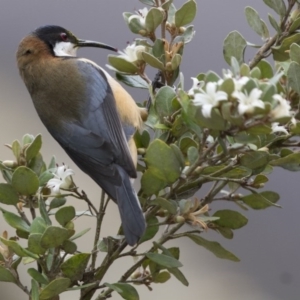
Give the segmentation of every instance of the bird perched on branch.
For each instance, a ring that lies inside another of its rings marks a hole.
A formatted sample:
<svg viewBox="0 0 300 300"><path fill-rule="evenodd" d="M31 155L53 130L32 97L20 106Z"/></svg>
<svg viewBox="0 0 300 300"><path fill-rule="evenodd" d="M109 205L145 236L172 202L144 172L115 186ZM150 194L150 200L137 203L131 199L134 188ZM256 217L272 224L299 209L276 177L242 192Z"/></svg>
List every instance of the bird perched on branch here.
<svg viewBox="0 0 300 300"><path fill-rule="evenodd" d="M20 74L30 94L40 119L54 138L63 148L80 169L89 175L118 205L124 233L128 244L134 246L145 231L145 222L138 198L129 178L136 178L137 151L133 138L134 133L141 125L145 111L139 108L129 94L105 71L94 62L83 58L76 57L76 50L81 47L97 47L117 51L115 48L101 43L79 39L69 31L59 26L43 26L32 32L21 41L17 51L17 61Z"/></svg>

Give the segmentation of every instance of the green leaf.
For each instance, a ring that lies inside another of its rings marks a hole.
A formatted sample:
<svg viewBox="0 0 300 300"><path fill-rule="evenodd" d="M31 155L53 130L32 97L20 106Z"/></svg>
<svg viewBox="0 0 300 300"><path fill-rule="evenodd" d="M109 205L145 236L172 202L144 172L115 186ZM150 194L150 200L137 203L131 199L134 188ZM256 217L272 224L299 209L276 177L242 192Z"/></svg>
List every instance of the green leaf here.
<svg viewBox="0 0 300 300"><path fill-rule="evenodd" d="M51 225L52 223L49 217L48 213L46 209L45 201L41 198L40 198L38 202L39 206L39 208L41 216L44 220L47 225Z"/></svg>
<svg viewBox="0 0 300 300"><path fill-rule="evenodd" d="M73 242L69 240L68 240L64 241L64 242L62 246L62 248L66 253L73 254L77 251L77 245Z"/></svg>
<svg viewBox="0 0 300 300"><path fill-rule="evenodd" d="M224 41L223 50L224 57L226 62L230 65L231 65L231 57L235 57L239 63L241 65L244 61L244 53L247 43L243 36L238 32L236 31L232 31L232 32L228 34Z"/></svg>
<svg viewBox="0 0 300 300"><path fill-rule="evenodd" d="M138 131L136 131L134 138L137 148L147 148L149 146L150 140L150 135L148 131L146 130L145 130L141 133Z"/></svg>
<svg viewBox="0 0 300 300"><path fill-rule="evenodd" d="M237 262L240 261L235 255L224 248L217 242L215 242L209 241L197 235L191 234L186 234L187 236L197 244L203 247L214 254L217 257L222 259L226 259Z"/></svg>
<svg viewBox="0 0 300 300"><path fill-rule="evenodd" d="M31 159L28 166L33 172L39 176L42 173L46 170L46 166L43 160L41 153L38 153L35 157Z"/></svg>
<svg viewBox="0 0 300 300"><path fill-rule="evenodd" d="M118 70L120 72L131 74L136 74L138 70L138 67L132 63L123 58L111 55L108 55L108 60L111 66Z"/></svg>
<svg viewBox="0 0 300 300"><path fill-rule="evenodd" d="M163 12L160 9L152 7L148 12L145 18L145 27L148 32L154 32L157 27L162 23L164 16Z"/></svg>
<svg viewBox="0 0 300 300"><path fill-rule="evenodd" d="M278 23L275 19L271 14L268 14L268 18L270 23L277 33L280 33L281 31L280 27Z"/></svg>
<svg viewBox="0 0 300 300"><path fill-rule="evenodd" d="M180 65L182 57L181 55L177 53L178 54L176 54L172 57L171 64L172 70L175 71Z"/></svg>
<svg viewBox="0 0 300 300"><path fill-rule="evenodd" d="M88 253L80 253L74 255L63 263L61 266L61 268L63 275L71 280L71 281L80 280L82 279L82 276L87 266L88 262L90 258L90 254Z"/></svg>
<svg viewBox="0 0 300 300"><path fill-rule="evenodd" d="M42 186L46 185L47 182L54 177L53 172L49 170L47 170L43 172L39 177L39 185Z"/></svg>
<svg viewBox="0 0 300 300"><path fill-rule="evenodd" d="M19 161L21 152L21 146L18 140L15 140L12 144L12 150L14 155L17 160L18 161Z"/></svg>
<svg viewBox="0 0 300 300"><path fill-rule="evenodd" d="M57 247L63 244L63 242L69 238L70 236L70 232L66 229L58 227L53 226L49 226L45 231L42 236L41 241L41 246L46 249L53 248Z"/></svg>
<svg viewBox="0 0 300 300"><path fill-rule="evenodd" d="M240 163L242 167L243 166L252 170L260 170L262 171L268 163L270 159L268 153L264 151L253 151L245 153L240 159Z"/></svg>
<svg viewBox="0 0 300 300"><path fill-rule="evenodd" d="M141 238L140 237L139 244L140 244L151 239L155 236L159 229L159 225L156 225L160 222L158 220L155 216L151 216L148 220L147 218L147 227L144 233Z"/></svg>
<svg viewBox="0 0 300 300"><path fill-rule="evenodd" d="M164 267L171 268L177 268L182 266L182 264L176 259L170 256L164 254L152 253L146 253L147 258L148 258L155 263Z"/></svg>
<svg viewBox="0 0 300 300"><path fill-rule="evenodd" d="M286 12L286 8L285 4L283 0L263 0L265 4L271 8L282 18L285 16Z"/></svg>
<svg viewBox="0 0 300 300"><path fill-rule="evenodd" d="M29 268L27 271L28 273L33 279L42 284L46 284L50 283L48 281L40 272L33 268Z"/></svg>
<svg viewBox="0 0 300 300"><path fill-rule="evenodd" d="M249 6L248 5L245 9L245 13L247 21L250 27L259 35L264 38L266 38L269 36L266 36L265 27L257 11L251 7Z"/></svg>
<svg viewBox="0 0 300 300"><path fill-rule="evenodd" d="M16 205L19 201L19 197L18 195L12 186L12 185L4 183L0 183L0 203L1 203L9 205Z"/></svg>
<svg viewBox="0 0 300 300"><path fill-rule="evenodd" d="M184 26L192 22L194 19L196 15L197 9L197 5L195 1L193 0L189 0L181 6L175 13L175 26L178 27Z"/></svg>
<svg viewBox="0 0 300 300"><path fill-rule="evenodd" d="M25 153L26 161L28 162L38 154L42 146L42 138L40 134L38 135L37 135L33 141L26 149Z"/></svg>
<svg viewBox="0 0 300 300"><path fill-rule="evenodd" d="M168 281L171 277L170 273L166 271L161 271L163 272L160 272L154 276L153 281L153 282L158 283L164 283Z"/></svg>
<svg viewBox="0 0 300 300"><path fill-rule="evenodd" d="M180 151L181 149L182 153L187 154L188 151L191 147L196 149L198 153L197 147L198 149L198 144L196 143L194 139L188 136L181 138L180 141Z"/></svg>
<svg viewBox="0 0 300 300"><path fill-rule="evenodd" d="M183 285L188 286L189 284L189 283L183 273L177 268L167 268L168 271L180 281Z"/></svg>
<svg viewBox="0 0 300 300"><path fill-rule="evenodd" d="M278 46L273 46L272 49L273 56L274 60L278 61L283 62L289 59L289 54L287 50L289 50L291 45L294 43L299 43L300 41L300 33L296 33L283 39L282 43Z"/></svg>
<svg viewBox="0 0 300 300"><path fill-rule="evenodd" d="M140 2L146 5L153 6L157 5L156 4L154 0L139 0Z"/></svg>
<svg viewBox="0 0 300 300"><path fill-rule="evenodd" d="M288 83L291 88L299 94L300 94L300 65L295 62L291 62L287 73Z"/></svg>
<svg viewBox="0 0 300 300"><path fill-rule="evenodd" d="M248 219L237 211L227 210L219 210L212 215L215 217L219 217L219 219L213 222L220 226L227 228L234 229L238 229L244 226L248 223Z"/></svg>
<svg viewBox="0 0 300 300"><path fill-rule="evenodd" d="M60 198L56 198L52 199L49 206L50 210L56 208L63 206L66 202L67 201L66 198L62 197L58 197Z"/></svg>
<svg viewBox="0 0 300 300"><path fill-rule="evenodd" d="M145 157L145 161L148 167L153 173L156 177L168 183L172 183L177 180L181 173L181 163L178 159L172 148L162 141L157 139L156 138L149 146L146 153ZM164 168L160 167L164 165Z"/></svg>
<svg viewBox="0 0 300 300"><path fill-rule="evenodd" d="M0 265L0 282L9 282L16 283L17 281L17 280L13 274L12 274L10 270L5 268L4 266Z"/></svg>
<svg viewBox="0 0 300 300"><path fill-rule="evenodd" d="M105 285L118 293L123 299L130 300L139 300L139 296L136 290L132 285L125 283L115 283L113 284L105 283Z"/></svg>
<svg viewBox="0 0 300 300"><path fill-rule="evenodd" d="M274 74L273 69L270 63L267 61L263 59L257 65L261 72L261 78L263 79L267 78L268 79L272 78Z"/></svg>
<svg viewBox="0 0 300 300"><path fill-rule="evenodd" d="M253 193L242 197L242 201L250 207L254 209L264 209L271 206L275 206L279 207L279 206L275 204L279 199L280 198L278 194L274 192L270 191L265 191L261 193Z"/></svg>
<svg viewBox="0 0 300 300"><path fill-rule="evenodd" d="M173 88L172 88L168 86L163 86L165 87L160 88L157 93L155 97L155 107L158 114L163 121L164 117L172 115L176 110L172 105L172 100L176 97L176 93Z"/></svg>
<svg viewBox="0 0 300 300"><path fill-rule="evenodd" d="M165 68L163 63L158 59L149 53L145 52L142 52L142 57L144 61L152 67L163 71Z"/></svg>
<svg viewBox="0 0 300 300"><path fill-rule="evenodd" d="M90 230L90 228L87 228L71 237L70 240L74 240L81 237L82 236Z"/></svg>
<svg viewBox="0 0 300 300"><path fill-rule="evenodd" d="M43 234L47 227L47 225L43 218L38 216L33 220L31 225L30 228L30 233L38 233Z"/></svg>
<svg viewBox="0 0 300 300"><path fill-rule="evenodd" d="M190 147L187 152L187 155L190 165L192 165L198 160L199 156L198 149L195 147Z"/></svg>
<svg viewBox="0 0 300 300"><path fill-rule="evenodd" d="M55 213L55 217L59 224L64 227L70 221L75 218L76 212L75 213L75 208L72 206L65 206L61 208Z"/></svg>
<svg viewBox="0 0 300 300"><path fill-rule="evenodd" d="M300 46L298 44L294 43L293 43L290 48L290 53L289 53L291 60L299 64L300 64ZM300 18L299 19L300 21Z"/></svg>
<svg viewBox="0 0 300 300"><path fill-rule="evenodd" d="M253 182L253 185L254 187L259 186L260 188L260 185L265 183L268 182L268 178L264 175L260 174L256 176Z"/></svg>
<svg viewBox="0 0 300 300"><path fill-rule="evenodd" d="M132 13L124 13L123 16L128 26L132 33L139 34L142 30L145 31L145 29L142 23L141 22L140 16L131 14ZM129 17L131 17L130 19L129 21Z"/></svg>
<svg viewBox="0 0 300 300"><path fill-rule="evenodd" d="M228 239L232 239L234 235L232 230L229 228L221 227L217 227L216 229L223 237Z"/></svg>
<svg viewBox="0 0 300 300"><path fill-rule="evenodd" d="M57 278L52 281L46 286L41 290L39 297L40 300L48 300L58 295L67 290L71 283L70 279L68 278Z"/></svg>
<svg viewBox="0 0 300 300"><path fill-rule="evenodd" d="M46 251L47 249L41 246L42 233L34 233L34 234L30 234L28 238L28 250L34 253L39 255L43 255Z"/></svg>
<svg viewBox="0 0 300 300"><path fill-rule="evenodd" d="M166 210L171 214L175 214L177 211L177 206L175 201L165 199L161 197L156 198L156 199L151 201L151 205L158 205L162 208Z"/></svg>
<svg viewBox="0 0 300 300"><path fill-rule="evenodd" d="M6 222L12 227L16 229L18 229L22 231L29 232L30 228L28 224L19 216L13 213L0 208L1 211Z"/></svg>
<svg viewBox="0 0 300 300"><path fill-rule="evenodd" d="M189 25L191 26L186 27L184 33L180 36L182 36L185 44L189 43L193 38L195 34L194 26L193 25Z"/></svg>
<svg viewBox="0 0 300 300"><path fill-rule="evenodd" d="M1 242L12 249L13 252L17 255L21 257L30 257L34 259L37 259L38 257L37 255L29 251L22 247L15 241L11 240L7 240L1 237L0 238Z"/></svg>
<svg viewBox="0 0 300 300"><path fill-rule="evenodd" d="M289 29L289 32L292 33L296 31L298 28L299 30L300 24L300 17L297 17L299 18L295 19Z"/></svg>
<svg viewBox="0 0 300 300"><path fill-rule="evenodd" d="M139 76L141 75L126 75L116 72L116 77L118 80L131 87L143 89L147 89L149 88L148 85L145 80L144 80Z"/></svg>
<svg viewBox="0 0 300 300"><path fill-rule="evenodd" d="M294 153L281 158L270 161L270 165L275 166L281 167L288 170L293 171L299 171L300 169L300 153Z"/></svg>
<svg viewBox="0 0 300 300"><path fill-rule="evenodd" d="M167 183L163 180L157 177L155 170L151 169L147 169L143 174L141 180L141 185L143 193L150 196L151 195L156 194L165 187L166 187Z"/></svg>
<svg viewBox="0 0 300 300"><path fill-rule="evenodd" d="M36 193L39 187L39 180L36 174L30 169L26 167L23 166L19 166L14 172L12 178L12 185L15 190L22 195L27 195L25 196L33 195Z"/></svg>
<svg viewBox="0 0 300 300"><path fill-rule="evenodd" d="M37 282L33 279L31 281L31 288L30 297L31 295L30 299L33 300L39 300L39 286Z"/></svg>

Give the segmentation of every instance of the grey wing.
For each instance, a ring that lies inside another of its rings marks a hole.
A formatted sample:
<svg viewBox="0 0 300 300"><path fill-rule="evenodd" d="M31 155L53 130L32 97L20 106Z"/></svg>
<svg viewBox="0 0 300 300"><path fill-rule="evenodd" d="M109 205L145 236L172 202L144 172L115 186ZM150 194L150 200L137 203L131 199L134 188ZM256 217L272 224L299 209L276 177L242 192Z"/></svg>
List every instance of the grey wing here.
<svg viewBox="0 0 300 300"><path fill-rule="evenodd" d="M82 79L87 87L84 95L84 99L77 99L81 104L82 113L80 119L72 122L68 121L63 124L63 131L50 132L63 147L68 154L81 169L95 180L98 184L103 186L103 179L107 180L117 185L121 184L121 178L115 164L121 166L131 178L136 178L136 170L130 154L123 128L117 111L114 96L101 69L88 62L79 60L74 58L74 61L77 65L82 75ZM78 95L83 95L79 92Z"/></svg>

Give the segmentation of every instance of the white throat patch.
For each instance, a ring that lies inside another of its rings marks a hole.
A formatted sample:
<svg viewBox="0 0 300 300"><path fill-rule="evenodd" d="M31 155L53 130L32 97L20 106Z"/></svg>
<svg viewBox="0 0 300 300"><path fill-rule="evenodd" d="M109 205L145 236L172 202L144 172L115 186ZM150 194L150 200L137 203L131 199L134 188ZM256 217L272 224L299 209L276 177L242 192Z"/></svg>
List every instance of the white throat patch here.
<svg viewBox="0 0 300 300"><path fill-rule="evenodd" d="M76 56L77 49L73 43L69 42L57 42L54 47L53 50L55 54L55 56Z"/></svg>

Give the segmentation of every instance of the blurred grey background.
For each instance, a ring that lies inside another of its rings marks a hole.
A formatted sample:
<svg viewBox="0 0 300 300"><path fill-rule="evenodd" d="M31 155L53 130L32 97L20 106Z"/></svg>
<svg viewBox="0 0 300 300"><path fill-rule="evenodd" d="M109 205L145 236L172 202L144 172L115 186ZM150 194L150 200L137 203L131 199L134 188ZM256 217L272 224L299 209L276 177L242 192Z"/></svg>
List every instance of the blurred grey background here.
<svg viewBox="0 0 300 300"><path fill-rule="evenodd" d="M216 240L239 257L241 262L235 263L219 259L185 238L181 242L181 261L184 266L182 270L191 284L188 288L173 278L164 285L155 284L151 293L143 286L137 287L142 299L172 299L177 300L190 298L205 299L238 299L277 300L284 299L293 300L300 299L299 249L300 244L299 233L299 173L290 173L277 169L271 176L266 188L280 193L282 209L272 208L262 211L253 211L243 212L249 219L248 226L237 231L233 240L227 240L212 232L202 234L205 238ZM26 89L19 77L15 61L15 53L19 42L27 33L39 26L47 24L60 25L70 30L79 38L97 40L113 45L121 49L126 48L126 43L134 38L125 25L122 16L122 12L135 10L144 7L138 0L109 0L71 1L1 0L0 23L0 160L12 159L12 153L3 145L21 137L26 133L43 134L43 155L47 162L54 153L58 162L65 163L76 171L75 180L88 194L93 201L98 201L100 193L99 188L77 168L55 141L50 136L39 120ZM271 11L264 5L262 0L198 0L198 13L194 23L196 30L196 36L192 43L186 46L182 69L186 79L186 89L191 85L190 77L210 69L220 73L223 68L228 68L222 57L222 42L230 31L237 29L252 43L261 43L260 38L255 35L247 25L244 15L244 7L250 5L259 11L263 19L267 20L267 13ZM94 220L86 218L76 221L76 229L93 228L86 236L80 239L80 251L90 251L93 234ZM0 283L0 300L28 299L14 284ZM114 234L119 224L119 218L116 206L110 204L104 234ZM79 55L93 60L100 65L106 65L107 51L96 49L79 50ZM132 261L119 260L105 279L108 282L116 282L120 276L120 270L126 269ZM130 93L139 101L146 99L146 93L129 89ZM76 293L64 293L60 299L77 299ZM76 205L80 211L86 207L78 201L70 199L68 203ZM24 267L22 275L24 284L30 284L30 279ZM0 219L0 232L8 228ZM247 51L246 60L250 59L254 52ZM174 0L175 5L179 7L183 0ZM121 299L115 292L112 299ZM14 235L14 231L9 230L10 235Z"/></svg>

